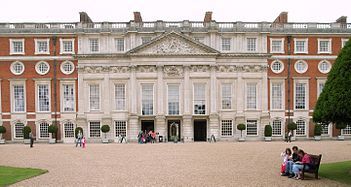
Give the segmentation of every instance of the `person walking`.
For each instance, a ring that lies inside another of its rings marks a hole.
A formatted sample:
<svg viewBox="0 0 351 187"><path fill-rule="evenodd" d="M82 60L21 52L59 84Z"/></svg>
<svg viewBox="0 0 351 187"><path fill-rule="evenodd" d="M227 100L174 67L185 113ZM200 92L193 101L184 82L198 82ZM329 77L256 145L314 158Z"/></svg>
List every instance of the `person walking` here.
<svg viewBox="0 0 351 187"><path fill-rule="evenodd" d="M81 148L82 145L82 138L83 136L81 131L79 129L78 135L77 133L76 146L77 148L78 144L78 142Z"/></svg>
<svg viewBox="0 0 351 187"><path fill-rule="evenodd" d="M34 138L32 132L29 133L30 144L30 148L33 148L34 140Z"/></svg>
<svg viewBox="0 0 351 187"><path fill-rule="evenodd" d="M288 135L288 137L287 142L291 142L292 132L293 131L289 130Z"/></svg>

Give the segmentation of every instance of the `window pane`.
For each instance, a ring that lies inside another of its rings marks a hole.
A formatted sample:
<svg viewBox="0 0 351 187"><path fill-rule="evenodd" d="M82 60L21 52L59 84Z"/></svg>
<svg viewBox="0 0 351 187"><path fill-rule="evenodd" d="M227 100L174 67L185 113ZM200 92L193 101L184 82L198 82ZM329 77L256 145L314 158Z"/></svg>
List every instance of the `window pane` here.
<svg viewBox="0 0 351 187"><path fill-rule="evenodd" d="M306 83L296 83L295 100L295 109L304 109L307 107L305 106L306 100Z"/></svg>
<svg viewBox="0 0 351 187"><path fill-rule="evenodd" d="M120 135L126 137L127 133L127 130L126 121L115 121L115 132L116 130L115 134L117 138Z"/></svg>
<svg viewBox="0 0 351 187"><path fill-rule="evenodd" d="M38 85L38 89L39 105L38 110L41 111L47 111L45 112L50 111L50 100L49 91L49 87L46 83L45 85Z"/></svg>
<svg viewBox="0 0 351 187"><path fill-rule="evenodd" d="M74 85L70 84L71 85L63 85L64 92L63 93L64 97L63 98L63 107L64 111L69 112L74 111L75 102L74 99Z"/></svg>
<svg viewBox="0 0 351 187"><path fill-rule="evenodd" d="M13 46L13 52L16 53L22 53L23 51L23 42L21 41L14 41L12 42Z"/></svg>
<svg viewBox="0 0 351 187"><path fill-rule="evenodd" d="M101 134L100 127L100 122L90 122L90 126L89 130L90 128L89 134L90 132L90 137L92 138L96 137L94 138L99 138Z"/></svg>
<svg viewBox="0 0 351 187"><path fill-rule="evenodd" d="M205 91L206 85L204 84L194 84L194 114L205 114L206 112L206 100Z"/></svg>
<svg viewBox="0 0 351 187"><path fill-rule="evenodd" d="M42 138L49 138L49 134L48 130L49 124L45 122L41 123L39 125L39 137Z"/></svg>
<svg viewBox="0 0 351 187"><path fill-rule="evenodd" d="M258 135L257 132L258 132L257 127L257 120L247 120L247 135Z"/></svg>
<svg viewBox="0 0 351 187"><path fill-rule="evenodd" d="M37 48L38 48L38 52L48 52L48 45L47 41L38 41L37 44L38 45Z"/></svg>
<svg viewBox="0 0 351 187"><path fill-rule="evenodd" d="M222 38L222 50L225 51L230 51L231 49L231 39L229 38Z"/></svg>
<svg viewBox="0 0 351 187"><path fill-rule="evenodd" d="M222 109L231 109L232 99L232 85L230 84L222 84Z"/></svg>
<svg viewBox="0 0 351 187"><path fill-rule="evenodd" d="M282 83L272 83L272 109L282 109L282 99L283 101L282 94Z"/></svg>
<svg viewBox="0 0 351 187"><path fill-rule="evenodd" d="M90 110L99 110L100 108L100 94L99 85L90 85Z"/></svg>
<svg viewBox="0 0 351 187"><path fill-rule="evenodd" d="M145 84L143 85L142 86L142 115L153 115L153 84Z"/></svg>
<svg viewBox="0 0 351 187"><path fill-rule="evenodd" d="M256 38L247 38L247 51L256 51Z"/></svg>
<svg viewBox="0 0 351 187"><path fill-rule="evenodd" d="M282 50L282 41L281 40L277 41L278 40L272 40L272 44L271 49L272 47L272 52L281 52Z"/></svg>
<svg viewBox="0 0 351 187"><path fill-rule="evenodd" d="M13 86L14 94L14 111L17 112L24 112L25 110L25 104L24 89L24 85L15 85Z"/></svg>
<svg viewBox="0 0 351 187"><path fill-rule="evenodd" d="M233 134L233 124L232 120L222 120L221 123L221 135L224 136L232 136Z"/></svg>
<svg viewBox="0 0 351 187"><path fill-rule="evenodd" d="M73 52L73 42L71 41L62 41L63 48L63 52Z"/></svg>
<svg viewBox="0 0 351 187"><path fill-rule="evenodd" d="M64 125L64 134L65 138L74 138L74 124L70 122L69 122L65 124Z"/></svg>
<svg viewBox="0 0 351 187"><path fill-rule="evenodd" d="M93 52L98 52L99 50L99 43L98 39L89 39L90 45L90 51Z"/></svg>
<svg viewBox="0 0 351 187"><path fill-rule="evenodd" d="M122 38L116 38L115 41L116 50L120 52L123 51L124 51L124 39Z"/></svg>
<svg viewBox="0 0 351 187"><path fill-rule="evenodd" d="M320 49L319 48L320 52L329 52L330 51L329 48L329 41L320 41L320 47L319 45Z"/></svg>
<svg viewBox="0 0 351 187"><path fill-rule="evenodd" d="M272 124L272 135L279 136L281 135L282 127L282 122L279 120L274 120Z"/></svg>
<svg viewBox="0 0 351 187"><path fill-rule="evenodd" d="M305 132L306 124L304 120L299 120L296 122L297 126L296 135L305 135Z"/></svg>
<svg viewBox="0 0 351 187"><path fill-rule="evenodd" d="M247 86L247 108L250 109L256 109L256 83L248 83Z"/></svg>
<svg viewBox="0 0 351 187"><path fill-rule="evenodd" d="M115 98L116 110L125 110L126 97L125 90L125 85L123 84L116 84L115 87Z"/></svg>
<svg viewBox="0 0 351 187"><path fill-rule="evenodd" d="M305 52L306 50L306 41L296 41L295 44L295 51L298 52Z"/></svg>
<svg viewBox="0 0 351 187"><path fill-rule="evenodd" d="M179 115L179 85L168 85L168 114L171 115Z"/></svg>
<svg viewBox="0 0 351 187"><path fill-rule="evenodd" d="M23 132L24 124L22 123L16 123L15 126L15 138L23 139L22 138L24 137Z"/></svg>

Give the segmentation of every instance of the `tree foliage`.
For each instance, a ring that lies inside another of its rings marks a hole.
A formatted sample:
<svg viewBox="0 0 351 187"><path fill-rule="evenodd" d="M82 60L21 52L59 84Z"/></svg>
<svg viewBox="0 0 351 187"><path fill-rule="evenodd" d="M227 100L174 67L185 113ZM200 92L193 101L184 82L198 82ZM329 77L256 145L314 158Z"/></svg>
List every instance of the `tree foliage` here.
<svg viewBox="0 0 351 187"><path fill-rule="evenodd" d="M341 51L336 60L329 74L326 82L322 92L319 97L313 113L313 121L317 123L321 123L328 124L331 122L336 124L341 123L349 124L351 121L351 57L351 44L350 39Z"/></svg>

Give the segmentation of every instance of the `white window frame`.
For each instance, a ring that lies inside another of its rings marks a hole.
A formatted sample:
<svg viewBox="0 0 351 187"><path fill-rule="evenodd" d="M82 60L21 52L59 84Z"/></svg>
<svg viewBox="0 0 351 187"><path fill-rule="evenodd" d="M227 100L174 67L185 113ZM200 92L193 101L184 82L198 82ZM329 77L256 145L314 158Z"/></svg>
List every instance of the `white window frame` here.
<svg viewBox="0 0 351 187"><path fill-rule="evenodd" d="M257 52L258 50L258 38L256 37L247 37L246 40L246 51L249 52ZM249 44L249 39L254 39L255 43L255 48L254 49L248 48L250 47Z"/></svg>
<svg viewBox="0 0 351 187"><path fill-rule="evenodd" d="M10 55L24 55L25 53L25 39L10 39ZM16 52L14 51L14 47L13 42L22 42L22 52Z"/></svg>
<svg viewBox="0 0 351 187"><path fill-rule="evenodd" d="M35 43L35 54L50 54L50 39L48 38L46 39L34 39ZM38 42L45 42L47 43L47 47L45 52L40 52L39 50L39 46Z"/></svg>
<svg viewBox="0 0 351 187"><path fill-rule="evenodd" d="M51 85L50 81L35 81L35 86L36 102L36 109L37 113L50 113L51 111ZM47 85L48 87L49 104L49 110L47 111L40 111L39 108L40 110L39 93L39 85Z"/></svg>
<svg viewBox="0 0 351 187"><path fill-rule="evenodd" d="M246 110L257 110L258 108L258 82L246 82L245 87L245 106ZM250 84L255 84L256 88L255 93L256 97L255 102L255 107L253 108L250 107L249 109L248 102L248 85Z"/></svg>
<svg viewBox="0 0 351 187"><path fill-rule="evenodd" d="M178 83L171 83L167 84L167 114L170 115L180 115L181 113L180 109L181 101L180 94L181 96L180 89L181 91L180 84ZM171 114L170 111L169 105L170 101L170 97L169 86L177 86L178 88L178 114Z"/></svg>
<svg viewBox="0 0 351 187"><path fill-rule="evenodd" d="M308 38L294 38L294 54L308 54ZM298 51L295 49L297 49L296 45L297 41L303 41L305 42L304 51Z"/></svg>
<svg viewBox="0 0 351 187"><path fill-rule="evenodd" d="M271 64L271 69L273 73L278 74L284 71L284 63L282 61L278 60L274 60ZM281 69L279 70L274 70L274 63L280 63Z"/></svg>
<svg viewBox="0 0 351 187"><path fill-rule="evenodd" d="M272 136L275 137L279 137L283 136L283 129L285 129L284 126L285 128L284 124L284 120L283 120L279 118L274 118L276 119L273 119L271 124L272 128ZM274 134L274 123L275 121L279 121L280 123L280 134Z"/></svg>
<svg viewBox="0 0 351 187"><path fill-rule="evenodd" d="M320 84L324 84L323 90L324 89L326 81L325 77L324 79L317 79L317 100L320 95L322 91L320 87Z"/></svg>
<svg viewBox="0 0 351 187"><path fill-rule="evenodd" d="M10 83L11 99L11 112L14 113L26 113L26 87L25 80L18 80L12 81L11 79ZM14 90L14 86L17 85L23 85L24 91L24 111L16 112L15 109L15 105Z"/></svg>
<svg viewBox="0 0 351 187"><path fill-rule="evenodd" d="M89 84L88 85L88 101L89 111L100 111L101 109L101 102L102 100L101 95L102 97L101 89L101 85L98 83L91 83ZM92 109L91 104L91 100L90 102L91 98L91 86L98 86L99 96L99 104L98 108L94 109Z"/></svg>
<svg viewBox="0 0 351 187"><path fill-rule="evenodd" d="M349 39L345 38L342 38L341 41L341 48L343 48L345 46Z"/></svg>
<svg viewBox="0 0 351 187"><path fill-rule="evenodd" d="M247 119L246 122L246 136L252 137L260 135L259 134L259 121L256 119ZM248 121L256 121L256 134L248 134Z"/></svg>
<svg viewBox="0 0 351 187"><path fill-rule="evenodd" d="M119 111L124 111L126 110L127 102L127 96L126 91L127 93L127 87L126 83L115 83L114 85L113 83L114 89L112 90L114 90L113 94L114 98L114 110ZM116 90L116 86L119 85L123 85L124 87L124 98L121 99L124 99L124 105L121 109L117 108L117 103Z"/></svg>
<svg viewBox="0 0 351 187"><path fill-rule="evenodd" d="M351 125L347 125L347 126L344 130L343 128L341 134L344 135L351 135L351 131ZM350 132L350 133L344 133L348 131L349 131L350 131ZM350 130L349 129L350 127Z"/></svg>
<svg viewBox="0 0 351 187"><path fill-rule="evenodd" d="M61 98L61 112L64 113L74 113L76 110L76 94L75 81L71 80L73 81L65 80L61 80L60 83L61 94L59 95L61 95L60 100ZM73 103L74 103L73 107L73 111L65 111L65 106L64 101L65 103L64 94L64 86L67 85L72 85L73 87L73 99L74 99Z"/></svg>
<svg viewBox="0 0 351 187"><path fill-rule="evenodd" d="M284 40L285 42L284 38L270 38L270 53L278 53L283 54L285 53L284 46ZM279 51L273 51L273 42L277 42L275 41L279 41L281 42L281 46Z"/></svg>
<svg viewBox="0 0 351 187"><path fill-rule="evenodd" d="M75 54L75 47L74 42L75 44L75 39L65 39L61 38L60 41L60 54ZM65 51L64 49L63 42L71 42L72 44L72 51Z"/></svg>
<svg viewBox="0 0 351 187"><path fill-rule="evenodd" d="M307 71L309 67L307 62L303 60L299 60L295 62L294 67L295 71L300 74L302 74L306 72L307 72ZM297 64L301 62L305 64L305 69L303 70L298 70L297 66L299 65Z"/></svg>
<svg viewBox="0 0 351 187"><path fill-rule="evenodd" d="M89 38L88 41L89 52L92 53L99 53L100 51L100 39L98 38ZM97 40L97 51L93 51L92 49L93 49L91 44L92 40Z"/></svg>
<svg viewBox="0 0 351 187"><path fill-rule="evenodd" d="M332 52L332 40L331 38L325 39L318 38L318 54L331 54ZM320 48L321 47L320 42L329 42L328 45L328 51L321 51Z"/></svg>
<svg viewBox="0 0 351 187"><path fill-rule="evenodd" d="M149 81L149 83L145 82L146 83L141 83L140 89L141 97L140 96L141 103L140 101L141 107L140 109L141 115L146 116L150 116L154 115L156 111L155 108L155 85L154 83L150 83ZM152 90L153 88L152 95L153 93L152 98L152 113L150 114L143 114L143 86L146 85L152 85Z"/></svg>
<svg viewBox="0 0 351 187"><path fill-rule="evenodd" d="M294 80L294 87L293 91L294 89L293 95L294 93L293 97L294 101L294 110L308 110L309 108L309 81L307 80L299 79L301 80L298 79ZM305 84L306 88L305 89L305 108L303 109L296 109L296 85L297 83L301 83Z"/></svg>
<svg viewBox="0 0 351 187"><path fill-rule="evenodd" d="M232 38L228 37L222 37L221 40L221 47L222 51L231 51L232 49ZM229 40L229 43L224 43L225 40ZM230 49L225 48L227 47Z"/></svg>
<svg viewBox="0 0 351 187"><path fill-rule="evenodd" d="M323 129L324 130L322 123L321 125L321 129L322 128L321 132L321 136L330 136L330 128L329 127L333 124L327 124L327 129L326 127L327 133L323 133Z"/></svg>
<svg viewBox="0 0 351 187"><path fill-rule="evenodd" d="M14 75L20 75L24 73L25 69L24 63L23 63L19 61L14 61L16 62L11 63L10 70ZM18 73L14 71L14 65L17 63L21 64L23 68L21 72Z"/></svg>
<svg viewBox="0 0 351 187"><path fill-rule="evenodd" d="M63 137L66 138L75 138L75 124L73 122L69 121L65 121L63 124L62 122L63 126ZM73 125L73 131L72 129L73 135L74 136L66 136L66 132L70 132L67 130L66 129L66 125Z"/></svg>
<svg viewBox="0 0 351 187"><path fill-rule="evenodd" d="M36 63L35 68L36 72L40 75L45 75L50 72L50 67L49 63L48 63L44 61L40 61ZM39 68L40 64L42 64L42 63L47 65L48 68L47 71L43 72L41 72Z"/></svg>
<svg viewBox="0 0 351 187"><path fill-rule="evenodd" d="M321 73L325 74L329 73L332 67L332 65L329 61L325 60L323 60L319 62L318 65L318 69ZM321 69L322 62L323 64L324 62L328 64L329 68L326 70L325 71Z"/></svg>
<svg viewBox="0 0 351 187"><path fill-rule="evenodd" d="M295 122L297 125L297 129L295 131L295 135L298 137L302 137L307 135L307 131L308 121L304 119L300 118L301 119L297 119ZM298 121L301 121L299 120L304 121L305 125L304 126L304 134L298 134Z"/></svg>
<svg viewBox="0 0 351 187"><path fill-rule="evenodd" d="M101 129L102 123L101 125L101 121L95 120L91 120L93 121L88 121L88 130L89 138L94 139L100 139L102 135ZM96 136L92 137L91 134L91 123L99 123L99 128L100 132L99 137L94 137Z"/></svg>
<svg viewBox="0 0 351 187"><path fill-rule="evenodd" d="M48 131L48 129L50 125L51 124L47 121L41 121L37 122L37 126L36 124L38 137L40 139L49 139L50 137L50 133L47 131L47 132L48 136L46 137L44 136L43 138L41 131L42 133L40 126L41 128L41 125L45 123L46 124L48 125L47 128ZM44 133L46 133L45 131Z"/></svg>
<svg viewBox="0 0 351 187"><path fill-rule="evenodd" d="M277 80L271 79L270 82L270 109L275 111L284 110L285 106L285 81L283 80ZM282 108L278 109L273 108L273 84L281 84L281 97L282 95L281 102L281 107Z"/></svg>
<svg viewBox="0 0 351 187"><path fill-rule="evenodd" d="M207 103L207 83L205 82L195 82L192 87L193 87L192 91L193 91L192 97L193 95L192 109L193 109L192 111L193 115L206 115L208 113L209 107ZM196 85L199 84L204 85L204 97L205 113L203 114L196 114L195 111L195 85Z"/></svg>
<svg viewBox="0 0 351 187"><path fill-rule="evenodd" d="M125 43L125 38L121 37L116 37L118 38L114 38L115 51L119 53L121 53L125 51L125 45L126 41ZM119 50L118 41L119 40L123 40L123 50Z"/></svg>
<svg viewBox="0 0 351 187"><path fill-rule="evenodd" d="M13 139L16 140L23 140L24 138L23 129L22 131L22 137L17 137L16 134L17 130L16 132L16 124L23 124L23 128L28 125L25 125L27 124L21 121L16 121L10 126L13 126L12 130L13 128Z"/></svg>
<svg viewBox="0 0 351 187"><path fill-rule="evenodd" d="M232 110L233 108L233 84L231 83L227 83L223 82L221 85L221 109L224 110ZM225 85L230 86L230 91L229 95L231 96L225 98L230 98L230 107L228 108L224 108L223 103L225 101L223 96L224 96L223 90L224 86Z"/></svg>
<svg viewBox="0 0 351 187"><path fill-rule="evenodd" d="M222 119L220 122L220 128L221 126L220 131L221 137L233 137L234 135L234 124L232 119ZM224 134L223 133L223 129L224 129L223 127L224 123L229 123L225 125L228 125L230 122L229 128L231 128L231 131L227 130L229 131L225 131L225 132L229 132L231 133L230 135Z"/></svg>
<svg viewBox="0 0 351 187"><path fill-rule="evenodd" d="M127 138L128 134L128 121L126 120L114 120L114 133L116 138L118 138L117 129L116 127L118 122L122 122L125 123L125 138Z"/></svg>
<svg viewBox="0 0 351 187"><path fill-rule="evenodd" d="M65 62L61 63L60 68L61 72L66 75L72 74L74 72L75 68L75 66L73 62L69 61L63 61ZM66 64L70 64L72 66L72 70L70 71L65 71L64 66Z"/></svg>

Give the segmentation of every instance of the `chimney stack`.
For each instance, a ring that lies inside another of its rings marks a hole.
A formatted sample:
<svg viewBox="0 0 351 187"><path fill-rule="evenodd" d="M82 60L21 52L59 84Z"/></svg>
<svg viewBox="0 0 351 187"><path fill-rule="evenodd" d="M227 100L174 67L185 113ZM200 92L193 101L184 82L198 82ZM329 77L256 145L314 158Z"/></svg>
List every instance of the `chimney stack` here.
<svg viewBox="0 0 351 187"><path fill-rule="evenodd" d="M277 18L275 19L273 23L283 24L284 23L288 23L288 12L281 12Z"/></svg>
<svg viewBox="0 0 351 187"><path fill-rule="evenodd" d="M207 11L205 14L204 21L206 23L208 23L212 21L212 12L211 11Z"/></svg>
<svg viewBox="0 0 351 187"><path fill-rule="evenodd" d="M93 22L90 18L86 12L79 12L80 16L80 23L93 23Z"/></svg>
<svg viewBox="0 0 351 187"><path fill-rule="evenodd" d="M346 16L343 16L339 17L336 21L336 23L346 24L347 22L347 17Z"/></svg>
<svg viewBox="0 0 351 187"><path fill-rule="evenodd" d="M134 22L137 23L142 23L142 18L140 12L134 12Z"/></svg>

